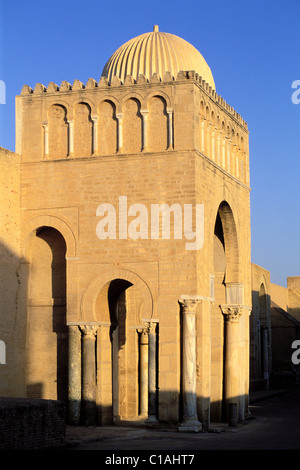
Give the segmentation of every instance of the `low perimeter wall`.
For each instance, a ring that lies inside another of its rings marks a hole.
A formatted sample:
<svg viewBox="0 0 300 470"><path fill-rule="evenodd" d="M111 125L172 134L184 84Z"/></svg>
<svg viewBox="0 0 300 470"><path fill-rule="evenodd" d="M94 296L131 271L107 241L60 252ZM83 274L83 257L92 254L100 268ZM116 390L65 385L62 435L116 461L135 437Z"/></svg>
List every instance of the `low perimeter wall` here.
<svg viewBox="0 0 300 470"><path fill-rule="evenodd" d="M65 441L65 432L66 416L65 403L60 401L36 399L16 398L0 398L0 450L34 450L58 447L64 445Z"/></svg>

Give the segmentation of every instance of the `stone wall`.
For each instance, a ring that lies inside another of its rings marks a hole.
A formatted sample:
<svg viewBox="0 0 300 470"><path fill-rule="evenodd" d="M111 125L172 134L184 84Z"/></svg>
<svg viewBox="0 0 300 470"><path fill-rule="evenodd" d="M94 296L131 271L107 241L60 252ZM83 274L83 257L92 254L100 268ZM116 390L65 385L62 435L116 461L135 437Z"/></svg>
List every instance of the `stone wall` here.
<svg viewBox="0 0 300 470"><path fill-rule="evenodd" d="M35 450L58 447L64 445L65 431L65 406L63 402L47 400L12 398L0 398L0 450Z"/></svg>

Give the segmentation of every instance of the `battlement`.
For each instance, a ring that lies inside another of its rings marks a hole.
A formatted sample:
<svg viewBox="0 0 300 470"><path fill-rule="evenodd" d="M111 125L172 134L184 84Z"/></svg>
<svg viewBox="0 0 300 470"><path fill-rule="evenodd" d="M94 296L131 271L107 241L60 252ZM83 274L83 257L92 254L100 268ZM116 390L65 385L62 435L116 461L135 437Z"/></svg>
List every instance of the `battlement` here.
<svg viewBox="0 0 300 470"><path fill-rule="evenodd" d="M124 82L116 76L114 76L110 83L106 77L101 77L98 83L94 78L89 78L86 84L77 79L74 80L73 85L66 81L63 81L59 87L55 82L50 82L47 87L40 83L36 84L34 89L27 85L24 85L21 92L21 95L25 95L32 94L36 96L46 93L50 94L55 93L62 93L76 91L82 91L86 90L90 91L98 88L102 89L111 87L139 85L163 83L176 83L189 80L193 80L208 96L225 110L229 114L242 126L247 130L248 126L247 123L235 109L230 105L200 76L194 70L190 71L180 71L175 80L168 71L162 78L156 73L153 74L149 82L145 75L140 75L136 81L132 76L126 76Z"/></svg>

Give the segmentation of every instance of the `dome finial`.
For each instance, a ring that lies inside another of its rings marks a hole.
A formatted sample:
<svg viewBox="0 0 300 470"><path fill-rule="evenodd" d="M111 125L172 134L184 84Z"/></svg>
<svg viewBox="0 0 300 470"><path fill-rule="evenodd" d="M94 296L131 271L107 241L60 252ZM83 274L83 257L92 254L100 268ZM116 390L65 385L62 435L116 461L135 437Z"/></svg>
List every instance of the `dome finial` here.
<svg viewBox="0 0 300 470"><path fill-rule="evenodd" d="M158 25L154 25L153 30L153 32L159 32L159 26Z"/></svg>

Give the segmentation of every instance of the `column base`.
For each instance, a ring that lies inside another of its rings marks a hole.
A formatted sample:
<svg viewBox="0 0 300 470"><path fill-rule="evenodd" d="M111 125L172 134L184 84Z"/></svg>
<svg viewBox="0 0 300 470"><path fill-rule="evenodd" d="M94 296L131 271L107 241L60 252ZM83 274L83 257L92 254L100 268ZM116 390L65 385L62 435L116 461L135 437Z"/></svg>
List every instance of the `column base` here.
<svg viewBox="0 0 300 470"><path fill-rule="evenodd" d="M184 419L182 423L179 424L178 430L182 432L198 432L202 431L202 423L198 421L199 420L195 417L196 418L188 418Z"/></svg>
<svg viewBox="0 0 300 470"><path fill-rule="evenodd" d="M154 426L159 423L158 422L158 421L155 415L149 415L145 422L146 425L152 427L150 426Z"/></svg>

